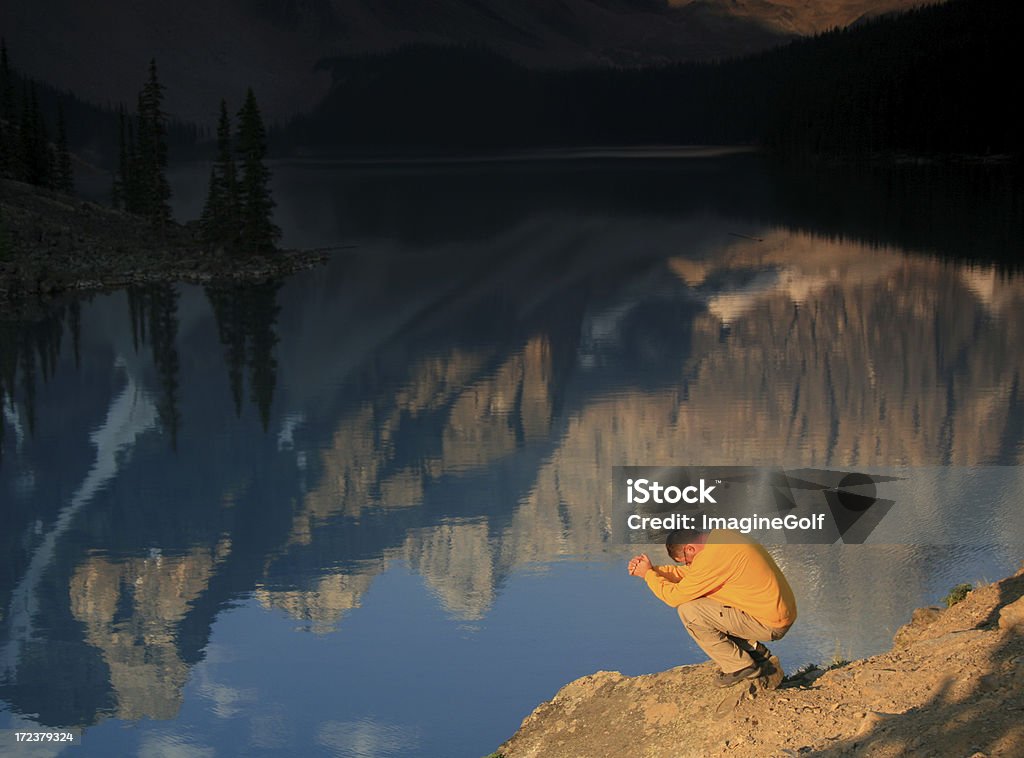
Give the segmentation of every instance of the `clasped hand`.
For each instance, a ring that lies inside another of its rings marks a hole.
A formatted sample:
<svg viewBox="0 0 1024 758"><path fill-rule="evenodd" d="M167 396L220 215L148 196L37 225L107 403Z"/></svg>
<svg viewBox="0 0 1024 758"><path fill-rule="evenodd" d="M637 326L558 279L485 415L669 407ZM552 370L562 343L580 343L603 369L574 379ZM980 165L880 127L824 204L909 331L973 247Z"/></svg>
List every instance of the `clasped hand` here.
<svg viewBox="0 0 1024 758"><path fill-rule="evenodd" d="M645 553L631 558L628 564L628 573L632 576L642 577L653 567L649 558Z"/></svg>

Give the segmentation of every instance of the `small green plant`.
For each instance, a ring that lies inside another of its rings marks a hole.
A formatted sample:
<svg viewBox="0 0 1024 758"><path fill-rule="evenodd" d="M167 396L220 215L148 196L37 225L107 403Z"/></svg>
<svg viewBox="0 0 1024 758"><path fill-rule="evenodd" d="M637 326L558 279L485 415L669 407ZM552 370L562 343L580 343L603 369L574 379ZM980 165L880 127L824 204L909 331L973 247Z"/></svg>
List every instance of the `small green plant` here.
<svg viewBox="0 0 1024 758"><path fill-rule="evenodd" d="M943 599L947 608L951 607L965 599L969 592L973 589L973 585L966 583L962 583L953 587Z"/></svg>
<svg viewBox="0 0 1024 758"><path fill-rule="evenodd" d="M821 671L821 672L833 670L848 665L851 661L836 655L829 664L824 666L811 662L805 664L792 673L784 678L782 682L799 682L808 678L810 674Z"/></svg>
<svg viewBox="0 0 1024 758"><path fill-rule="evenodd" d="M784 677L783 681L784 683L795 682L801 682L814 672L821 670L821 668L818 664L811 662L805 664L792 673Z"/></svg>
<svg viewBox="0 0 1024 758"><path fill-rule="evenodd" d="M499 752L495 752L491 754L488 755L483 758L504 758L503 754Z"/></svg>

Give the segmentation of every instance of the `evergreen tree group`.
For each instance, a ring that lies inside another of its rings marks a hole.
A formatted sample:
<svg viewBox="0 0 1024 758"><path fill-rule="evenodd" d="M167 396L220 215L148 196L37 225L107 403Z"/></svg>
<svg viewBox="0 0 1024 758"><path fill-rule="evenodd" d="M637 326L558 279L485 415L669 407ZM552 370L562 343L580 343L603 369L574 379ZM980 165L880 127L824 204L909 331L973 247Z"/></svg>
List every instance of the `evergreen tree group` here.
<svg viewBox="0 0 1024 758"><path fill-rule="evenodd" d="M180 360L176 345L179 325L178 310L179 293L173 284L163 283L128 290L128 303L134 348L137 352L140 345L148 342L152 352L153 363L158 376L161 389L157 404L158 417L164 431L169 435L171 448L176 451L182 416L179 406L180 394Z"/></svg>
<svg viewBox="0 0 1024 758"><path fill-rule="evenodd" d="M6 320L0 322L0 407L20 405L29 435L35 434L38 417L38 379L47 382L55 376L66 327L70 334L77 367L79 367L81 327L81 305L77 301L69 305L56 307L37 320L26 322ZM3 432L4 424L0 424L0 466L3 462Z"/></svg>
<svg viewBox="0 0 1024 758"><path fill-rule="evenodd" d="M281 231L272 223L272 212L275 205L269 190L270 173L264 162L267 150L266 132L254 93L250 87L238 116L238 126L232 150L232 130L226 102L222 99L217 132L217 155L211 171L208 195L200 221L204 241L213 248L241 254L258 254L274 252Z"/></svg>
<svg viewBox="0 0 1024 758"><path fill-rule="evenodd" d="M168 161L167 130L168 118L162 107L164 87L159 82L155 58L149 64L149 76L138 96L135 118L130 117L122 105L118 113L118 165L112 193L114 206L145 217L158 226L165 226L171 222L170 187L166 177Z"/></svg>
<svg viewBox="0 0 1024 758"><path fill-rule="evenodd" d="M212 246L227 249L232 249L237 246L238 240L239 205L238 186L235 161L231 148L231 124L226 102L222 98L217 129L217 156L211 171L208 195L200 221L201 227L205 241Z"/></svg>
<svg viewBox="0 0 1024 758"><path fill-rule="evenodd" d="M40 105L35 82L22 77L20 99L15 96L15 85L18 78L10 64L5 42L0 41L0 173L30 184L70 193L74 191L73 172L62 105L58 100L56 128L57 144L51 143L49 130Z"/></svg>
<svg viewBox="0 0 1024 758"><path fill-rule="evenodd" d="M213 309L228 371L228 377L236 414L241 417L244 393L245 371L247 367L251 402L257 408L264 431L269 428L271 406L276 384L278 364L273 352L279 340L275 328L279 313L278 293L282 285L280 279L253 285L220 284L208 285L206 292Z"/></svg>

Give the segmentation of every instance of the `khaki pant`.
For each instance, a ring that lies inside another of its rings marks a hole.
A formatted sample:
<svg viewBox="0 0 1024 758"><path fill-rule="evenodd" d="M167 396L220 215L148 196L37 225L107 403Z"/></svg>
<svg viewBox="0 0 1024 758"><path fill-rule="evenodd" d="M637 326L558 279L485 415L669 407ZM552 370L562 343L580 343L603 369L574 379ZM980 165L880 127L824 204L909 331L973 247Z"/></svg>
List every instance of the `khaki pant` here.
<svg viewBox="0 0 1024 758"><path fill-rule="evenodd" d="M680 605L677 609L684 626L697 644L725 673L731 673L753 665L753 660L749 653L756 648L757 641L774 641L782 638L790 627L775 629L768 627L745 612L706 597L702 597Z"/></svg>

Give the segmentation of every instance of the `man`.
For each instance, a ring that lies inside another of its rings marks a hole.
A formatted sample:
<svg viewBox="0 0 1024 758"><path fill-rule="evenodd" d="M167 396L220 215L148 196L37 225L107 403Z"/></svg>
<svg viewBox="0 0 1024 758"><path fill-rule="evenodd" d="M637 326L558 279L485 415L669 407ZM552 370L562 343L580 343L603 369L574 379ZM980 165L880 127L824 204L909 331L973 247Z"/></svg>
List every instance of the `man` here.
<svg viewBox="0 0 1024 758"><path fill-rule="evenodd" d="M670 565L654 567L647 555L634 556L627 565L631 575L643 578L653 593L668 605L676 608L685 627L698 645L721 669L717 684L724 687L761 675L761 666L768 661L771 652L760 642L782 639L797 618L795 597L782 572L764 547L732 530L677 530L668 535L666 546L670 558L683 566Z"/></svg>

